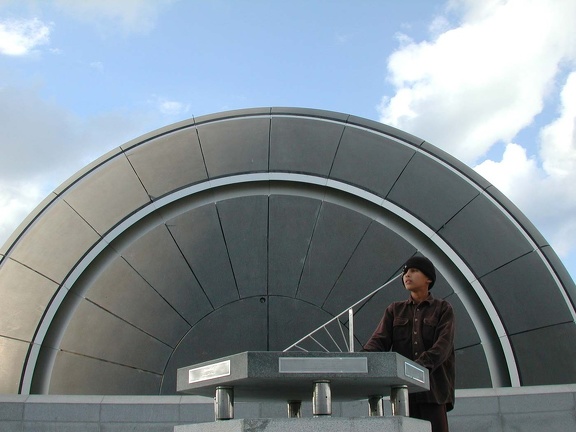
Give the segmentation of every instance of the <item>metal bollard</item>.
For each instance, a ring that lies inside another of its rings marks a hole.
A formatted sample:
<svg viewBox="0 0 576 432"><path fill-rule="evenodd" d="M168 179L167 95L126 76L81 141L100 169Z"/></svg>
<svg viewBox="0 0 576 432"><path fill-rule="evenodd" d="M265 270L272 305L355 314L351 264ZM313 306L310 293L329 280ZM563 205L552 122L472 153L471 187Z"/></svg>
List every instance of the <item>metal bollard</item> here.
<svg viewBox="0 0 576 432"><path fill-rule="evenodd" d="M291 418L300 418L301 416L301 401L299 400L292 400L287 402L288 408L288 417Z"/></svg>
<svg viewBox="0 0 576 432"><path fill-rule="evenodd" d="M390 401L391 401L392 415L395 416L402 416L409 417L409 409L408 388L405 384L404 386L393 387L391 390Z"/></svg>
<svg viewBox="0 0 576 432"><path fill-rule="evenodd" d="M216 394L214 399L215 417L216 420L228 420L234 418L234 391L233 387L225 386L217 386L216 389Z"/></svg>
<svg viewBox="0 0 576 432"><path fill-rule="evenodd" d="M371 417L375 416L380 417L384 416L384 413L383 400L381 396L371 396L368 401L369 403L369 416Z"/></svg>
<svg viewBox="0 0 576 432"><path fill-rule="evenodd" d="M330 416L332 413L331 392L330 385L330 381L326 380L323 380L314 382L313 403L313 416Z"/></svg>

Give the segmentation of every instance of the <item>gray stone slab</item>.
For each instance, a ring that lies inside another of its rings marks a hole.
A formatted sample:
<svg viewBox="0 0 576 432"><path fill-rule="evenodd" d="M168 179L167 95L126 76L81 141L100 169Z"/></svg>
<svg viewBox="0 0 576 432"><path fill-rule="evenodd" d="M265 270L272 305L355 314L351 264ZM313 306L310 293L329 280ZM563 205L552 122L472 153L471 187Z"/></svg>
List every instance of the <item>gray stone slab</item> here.
<svg viewBox="0 0 576 432"><path fill-rule="evenodd" d="M336 401L365 399L372 395L388 396L392 386L407 385L411 392L422 391L429 388L428 371L415 363L394 352L372 352L349 353L249 351L178 369L177 374L177 392L208 396L214 396L217 386L234 386L234 399L247 401L252 400L311 400L315 381L322 380L329 380L332 400ZM422 372L422 383L413 377L414 372Z"/></svg>
<svg viewBox="0 0 576 432"><path fill-rule="evenodd" d="M87 432L102 432L98 423L72 422L24 422L22 432L80 432L78 431Z"/></svg>
<svg viewBox="0 0 576 432"><path fill-rule="evenodd" d="M246 419L223 421L193 425L187 425L175 426L174 432L248 432L255 431L278 432L355 432L359 431L368 432L430 432L431 428L428 422L406 417L367 417L365 418L341 418L277 419Z"/></svg>

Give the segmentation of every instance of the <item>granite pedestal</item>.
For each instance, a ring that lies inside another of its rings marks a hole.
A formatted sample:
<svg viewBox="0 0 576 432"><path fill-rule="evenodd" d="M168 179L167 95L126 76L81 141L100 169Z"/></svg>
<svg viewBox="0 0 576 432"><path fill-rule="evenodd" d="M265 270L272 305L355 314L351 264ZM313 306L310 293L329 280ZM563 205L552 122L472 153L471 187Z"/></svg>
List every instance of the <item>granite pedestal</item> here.
<svg viewBox="0 0 576 432"><path fill-rule="evenodd" d="M393 417L340 418L265 419L241 419L189 425L176 426L173 432L296 432L416 432L431 432L430 422L399 416Z"/></svg>
<svg viewBox="0 0 576 432"><path fill-rule="evenodd" d="M183 393L214 397L216 423L210 424L204 423L199 430L198 425L180 426L175 431L237 431L252 430L287 431L328 431L332 432L364 430L369 431L427 431L428 423L408 418L408 393L429 390L429 378L427 369L394 352L378 353L268 352L245 352L178 369L177 376L177 391ZM283 420L273 419L246 419L234 421L234 400L249 401L287 401L287 417L299 417ZM368 399L370 404L369 418L331 418L331 400L348 401ZM310 419L301 419L299 409L301 401L312 399L314 417ZM390 396L394 417L381 417L383 410L381 406L383 396Z"/></svg>

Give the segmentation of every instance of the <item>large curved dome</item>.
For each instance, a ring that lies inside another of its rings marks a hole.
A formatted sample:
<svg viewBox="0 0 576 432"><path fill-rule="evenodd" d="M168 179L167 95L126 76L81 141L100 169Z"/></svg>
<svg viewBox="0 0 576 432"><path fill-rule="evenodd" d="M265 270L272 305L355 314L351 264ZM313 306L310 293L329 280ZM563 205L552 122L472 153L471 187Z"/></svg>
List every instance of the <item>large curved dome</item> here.
<svg viewBox="0 0 576 432"><path fill-rule="evenodd" d="M472 170L427 142L382 124L339 113L293 108L264 108L221 113L177 123L126 143L88 166L52 193L29 217L0 251L0 393L100 394L175 394L176 368L245 350L282 350L395 276L406 259L419 251L434 261L440 274L432 295L447 298L455 308L457 319L456 352L459 388L551 384L576 382L576 345L567 342L576 339L575 285L552 249L527 219L491 185ZM399 281L388 285L355 311L354 329L358 345L367 340L389 301L407 297Z"/></svg>

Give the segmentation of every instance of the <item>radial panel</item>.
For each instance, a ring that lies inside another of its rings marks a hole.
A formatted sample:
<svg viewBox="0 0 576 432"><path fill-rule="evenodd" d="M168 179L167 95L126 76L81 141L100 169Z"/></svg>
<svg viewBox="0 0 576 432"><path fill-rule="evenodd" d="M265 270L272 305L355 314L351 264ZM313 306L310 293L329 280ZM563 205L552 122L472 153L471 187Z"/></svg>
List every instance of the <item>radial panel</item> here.
<svg viewBox="0 0 576 432"><path fill-rule="evenodd" d="M208 174L210 178L237 173L268 171L269 143L269 118L246 118L241 121L235 120L229 120L199 125L198 130L202 151L205 158Z"/></svg>
<svg viewBox="0 0 576 432"><path fill-rule="evenodd" d="M105 361L159 374L163 373L166 363L172 351L170 347L124 321L88 301L81 301L67 327L66 332L59 347L64 351L92 358L100 359Z"/></svg>
<svg viewBox="0 0 576 432"><path fill-rule="evenodd" d="M271 195L269 199L269 255L268 264L269 270L268 289L269 295L281 295L294 297L297 291L303 267L322 201L310 198L285 195Z"/></svg>
<svg viewBox="0 0 576 432"><path fill-rule="evenodd" d="M112 394L123 395L154 395L159 393L162 375L152 373L102 360L61 351L57 353L50 383L49 394L107 395Z"/></svg>
<svg viewBox="0 0 576 432"><path fill-rule="evenodd" d="M387 198L412 214L416 215L434 230L438 230L475 197L479 194L478 190L468 183L460 181L459 175L455 172L447 169L432 159L422 154L416 154L410 161L390 192Z"/></svg>
<svg viewBox="0 0 576 432"><path fill-rule="evenodd" d="M191 210L177 217L170 220L167 224L187 265L192 269L195 277L212 308L220 307L239 298L238 288L235 281L226 244L224 239L218 214L214 204L209 204ZM189 322L195 323L202 315L196 315L194 320ZM193 293L192 299L196 298L197 294Z"/></svg>
<svg viewBox="0 0 576 432"><path fill-rule="evenodd" d="M82 181L72 185L65 195L64 200L85 220L100 234L104 234L128 215L148 203L150 199L126 157L122 155L113 159L107 163L86 174Z"/></svg>
<svg viewBox="0 0 576 432"><path fill-rule="evenodd" d="M317 224L310 244L300 281L297 298L311 302L319 306L323 304L369 226L370 221L367 217L328 202L324 202L320 211Z"/></svg>
<svg viewBox="0 0 576 432"><path fill-rule="evenodd" d="M248 197L236 198L218 202L217 207L229 256L240 297L247 297L257 295L263 295L267 293L267 266L262 264L267 262L268 236L268 196L250 196Z"/></svg>
<svg viewBox="0 0 576 432"><path fill-rule="evenodd" d="M533 386L538 385L570 383L576 382L576 343L576 326L573 321L511 336L516 357L521 360L519 366L523 385Z"/></svg>
<svg viewBox="0 0 576 432"><path fill-rule="evenodd" d="M121 257L116 257L99 275L97 279L92 282L86 296L88 300L146 333L174 348L188 330L190 326L166 300L151 286Z"/></svg>
<svg viewBox="0 0 576 432"><path fill-rule="evenodd" d="M279 117L272 119L271 128L270 161L270 169L274 171L286 171L316 174L325 177L329 174L339 142L345 125L329 122L311 122L304 118Z"/></svg>
<svg viewBox="0 0 576 432"><path fill-rule="evenodd" d="M165 225L160 225L150 231L130 244L126 250L122 251L122 255L129 265L149 284L191 325L213 309L209 302L207 296L198 283L188 264L184 258L181 251Z"/></svg>
<svg viewBox="0 0 576 432"><path fill-rule="evenodd" d="M153 199L164 195L180 188L206 180L207 174L200 148L197 132L195 128L190 127L185 129L176 131L146 142L140 145L129 148L126 152L129 161L143 185L146 191Z"/></svg>
<svg viewBox="0 0 576 432"><path fill-rule="evenodd" d="M60 284L76 264L79 258L99 240L99 236L66 202L59 200L50 205L41 216L30 227L26 236L19 240L17 246L10 255L11 258Z"/></svg>
<svg viewBox="0 0 576 432"><path fill-rule="evenodd" d="M0 334L13 338L27 341L31 341L36 330L34 323L40 319L57 288L54 282L13 260L8 259L4 262L0 278L0 295L4 309L0 316ZM0 364L5 363L0 360Z"/></svg>
<svg viewBox="0 0 576 432"><path fill-rule="evenodd" d="M508 334L514 334L552 325L571 321L572 317L554 280L544 267L537 252L531 252L481 278L483 283L502 317ZM515 286L519 289L509 289Z"/></svg>
<svg viewBox="0 0 576 432"><path fill-rule="evenodd" d="M407 163L414 154L414 150L387 137L368 131L348 126L343 134L330 176L331 178L355 185L383 197L387 195Z"/></svg>
<svg viewBox="0 0 576 432"><path fill-rule="evenodd" d="M439 230L439 234L453 247L473 270L477 276L481 277L501 266L529 252L533 249L526 238L506 215L499 210L486 196L479 195Z"/></svg>

